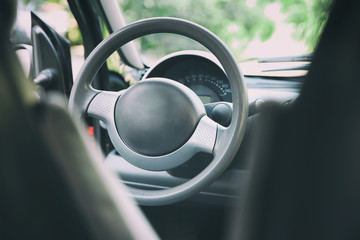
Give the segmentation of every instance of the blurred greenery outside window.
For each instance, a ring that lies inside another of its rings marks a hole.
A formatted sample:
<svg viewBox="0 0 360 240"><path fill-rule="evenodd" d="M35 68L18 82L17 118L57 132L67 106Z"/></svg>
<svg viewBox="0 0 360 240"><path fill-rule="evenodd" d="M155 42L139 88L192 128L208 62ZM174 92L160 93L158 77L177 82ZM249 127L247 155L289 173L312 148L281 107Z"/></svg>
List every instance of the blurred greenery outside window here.
<svg viewBox="0 0 360 240"><path fill-rule="evenodd" d="M82 43L82 37L80 32L76 21L72 15L72 14L69 8L66 0L23 0L24 5L30 5L29 9L33 9L35 10L49 13L54 12L61 11L65 11L67 14L67 19L65 23L59 23L57 24L62 24L66 26L66 31L64 34L66 38L68 38L72 46L77 45L81 45ZM44 19L49 25L53 25L55 24L48 23L47 20L49 19ZM58 21L62 21L64 19L58 19ZM56 21L55 19L53 22Z"/></svg>
<svg viewBox="0 0 360 240"><path fill-rule="evenodd" d="M301 54L312 52L326 22L332 0L195 0L172 1L168 0L118 0L129 23L140 19L158 16L180 17L195 22L209 29L222 39L232 51L238 60L260 57L270 57ZM143 52L148 51L150 56L158 57L175 51L187 49L200 48L188 40L171 37L159 34L140 39L140 45Z"/></svg>
<svg viewBox="0 0 360 240"><path fill-rule="evenodd" d="M223 40L239 61L259 57L270 57L303 54L313 51L327 19L332 0L195 0L172 1L168 0L118 0L128 23L144 18L165 16L183 18L199 24L209 29ZM169 34L157 34L139 38L136 43L145 59L155 60L165 55L179 50L198 49L203 49L200 45L189 39ZM24 0L25 4L29 3L44 8L44 4L56 4L70 14L65 35L70 41L72 45L78 45L82 43L81 35L77 25L67 5L67 0ZM110 69L118 71L120 63L119 56L115 52L107 62ZM103 23L104 37L109 35Z"/></svg>

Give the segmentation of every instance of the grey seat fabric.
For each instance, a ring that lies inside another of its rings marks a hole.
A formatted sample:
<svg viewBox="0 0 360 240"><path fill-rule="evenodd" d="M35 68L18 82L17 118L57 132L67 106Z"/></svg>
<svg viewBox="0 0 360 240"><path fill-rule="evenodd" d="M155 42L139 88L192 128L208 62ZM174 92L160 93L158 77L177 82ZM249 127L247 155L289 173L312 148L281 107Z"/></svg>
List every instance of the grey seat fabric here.
<svg viewBox="0 0 360 240"><path fill-rule="evenodd" d="M264 114L266 132L257 137L263 142L258 149L247 194L247 200L237 214L241 218L236 221L238 228L234 231L233 238L258 240L263 239L360 239L360 93L360 78L359 74L360 58L360 1L340 0L334 3L329 19L315 53L312 65L299 98L291 107L272 106Z"/></svg>
<svg viewBox="0 0 360 240"><path fill-rule="evenodd" d="M33 93L30 83L26 80L9 42L9 29L13 16L5 17L7 11L13 12L4 1L0 7L1 15L6 20L0 23L0 239L157 239L156 235L132 199L128 198L126 188L105 169L102 163L103 158L96 147L90 148L75 125L65 109L58 105L45 102L37 102Z"/></svg>

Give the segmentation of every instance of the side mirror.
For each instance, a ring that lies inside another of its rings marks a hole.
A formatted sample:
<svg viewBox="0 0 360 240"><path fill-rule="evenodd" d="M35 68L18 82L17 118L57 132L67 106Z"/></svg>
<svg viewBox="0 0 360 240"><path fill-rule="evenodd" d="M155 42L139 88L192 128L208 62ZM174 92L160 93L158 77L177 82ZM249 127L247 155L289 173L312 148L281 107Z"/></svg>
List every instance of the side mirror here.
<svg viewBox="0 0 360 240"><path fill-rule="evenodd" d="M69 41L57 33L49 26L42 21L34 12L31 13L32 25L31 34L33 49L33 69L36 83L44 88L46 90L61 92L67 99L69 97L71 88L73 83L72 69L71 64L70 45Z"/></svg>

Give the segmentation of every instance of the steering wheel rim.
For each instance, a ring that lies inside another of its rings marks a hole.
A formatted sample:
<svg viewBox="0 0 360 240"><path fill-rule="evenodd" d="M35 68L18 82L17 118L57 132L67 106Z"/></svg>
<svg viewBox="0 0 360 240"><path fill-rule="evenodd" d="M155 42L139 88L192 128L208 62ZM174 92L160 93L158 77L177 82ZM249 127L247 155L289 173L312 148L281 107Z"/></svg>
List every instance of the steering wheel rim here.
<svg viewBox="0 0 360 240"><path fill-rule="evenodd" d="M233 111L231 123L226 129L218 124L217 129L215 142L213 148L213 159L207 167L195 177L182 184L172 188L160 190L149 190L137 189L129 187L132 196L142 205L164 205L180 201L198 192L211 183L225 171L234 157L242 141L245 131L248 112L248 103L246 86L237 62L229 50L219 38L207 29L197 24L185 20L174 18L151 18L138 21L128 25L112 34L98 45L87 58L77 77L70 95L69 104L69 109L72 114L78 117L87 112L90 104L100 91L92 88L91 83L95 75L105 61L112 53L125 44L137 38L151 34L160 33L171 33L185 36L198 42L208 49L220 62L229 80L232 91L233 103Z"/></svg>

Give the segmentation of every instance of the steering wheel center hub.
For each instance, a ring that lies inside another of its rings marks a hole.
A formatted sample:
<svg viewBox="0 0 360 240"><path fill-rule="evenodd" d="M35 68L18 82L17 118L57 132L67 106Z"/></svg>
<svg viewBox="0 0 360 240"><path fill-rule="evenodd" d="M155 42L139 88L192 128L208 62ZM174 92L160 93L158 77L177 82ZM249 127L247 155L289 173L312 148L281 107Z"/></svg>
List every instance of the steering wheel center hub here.
<svg viewBox="0 0 360 240"><path fill-rule="evenodd" d="M149 156L158 156L170 153L181 147L191 136L195 129L198 121L205 113L204 107L198 97L189 89L182 85L170 80L157 78L139 82L128 89L128 91L120 97L116 104L115 111L115 121L117 130L119 135L127 146L135 152Z"/></svg>

